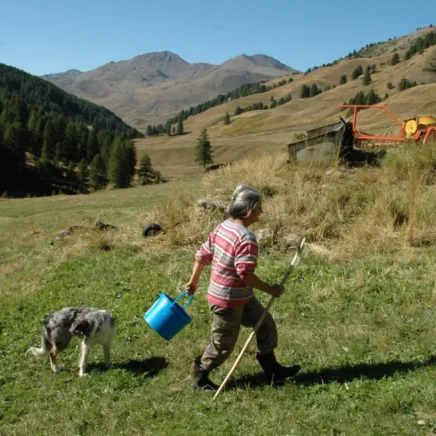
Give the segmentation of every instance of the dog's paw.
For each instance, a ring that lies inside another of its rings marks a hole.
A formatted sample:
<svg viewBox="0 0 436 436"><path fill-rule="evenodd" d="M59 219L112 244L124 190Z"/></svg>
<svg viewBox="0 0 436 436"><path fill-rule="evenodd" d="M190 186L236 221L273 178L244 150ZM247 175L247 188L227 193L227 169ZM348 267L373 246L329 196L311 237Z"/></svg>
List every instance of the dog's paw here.
<svg viewBox="0 0 436 436"><path fill-rule="evenodd" d="M79 373L79 377L88 377L89 375L87 373L80 371Z"/></svg>
<svg viewBox="0 0 436 436"><path fill-rule="evenodd" d="M105 363L104 365L106 369L110 369L112 365L111 363Z"/></svg>
<svg viewBox="0 0 436 436"><path fill-rule="evenodd" d="M34 347L30 347L26 350L25 355L27 356L31 356L36 357L38 354L39 349L38 349Z"/></svg>
<svg viewBox="0 0 436 436"><path fill-rule="evenodd" d="M53 373L57 373L60 372L61 368L58 366L52 366L51 368Z"/></svg>

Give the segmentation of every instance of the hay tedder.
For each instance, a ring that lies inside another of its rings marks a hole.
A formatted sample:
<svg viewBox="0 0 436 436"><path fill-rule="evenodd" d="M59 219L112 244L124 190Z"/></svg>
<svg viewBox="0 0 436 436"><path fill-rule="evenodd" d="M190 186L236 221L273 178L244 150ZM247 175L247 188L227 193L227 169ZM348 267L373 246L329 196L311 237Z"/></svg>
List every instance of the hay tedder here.
<svg viewBox="0 0 436 436"><path fill-rule="evenodd" d="M342 158L346 160L352 155L356 148L387 148L408 141L419 142L425 144L432 138L436 139L436 117L430 115L411 118L400 122L385 105L359 105L343 104L340 108L348 108L353 110L352 118L346 121L340 117L340 122L334 123L306 131L308 135L303 139L299 140L288 145L290 160L305 161L327 161ZM377 135L365 132L358 128L357 118L359 109L382 109L393 121L398 127L399 135Z"/></svg>

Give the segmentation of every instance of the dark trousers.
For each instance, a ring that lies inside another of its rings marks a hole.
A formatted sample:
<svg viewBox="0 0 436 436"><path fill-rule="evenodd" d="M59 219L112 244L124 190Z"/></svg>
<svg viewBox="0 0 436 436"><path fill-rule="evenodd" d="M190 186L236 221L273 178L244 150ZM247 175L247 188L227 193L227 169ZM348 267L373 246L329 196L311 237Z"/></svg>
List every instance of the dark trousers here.
<svg viewBox="0 0 436 436"><path fill-rule="evenodd" d="M212 314L211 340L201 357L201 367L206 371L210 371L225 362L233 350L238 338L241 326L254 328L265 309L254 296L248 303L243 306L236 308L224 308L212 305L210 307ZM257 346L260 354L266 354L272 352L277 346L278 341L276 324L269 312L256 334Z"/></svg>

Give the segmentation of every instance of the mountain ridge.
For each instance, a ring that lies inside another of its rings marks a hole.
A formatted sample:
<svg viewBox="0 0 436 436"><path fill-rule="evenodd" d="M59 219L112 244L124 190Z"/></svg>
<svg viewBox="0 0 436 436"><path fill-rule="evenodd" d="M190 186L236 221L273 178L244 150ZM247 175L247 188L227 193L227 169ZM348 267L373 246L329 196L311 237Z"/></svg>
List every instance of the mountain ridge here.
<svg viewBox="0 0 436 436"><path fill-rule="evenodd" d="M106 107L113 111L131 125L144 129L147 124L157 124L173 116L186 107L204 102L214 97L219 93L226 93L244 84L266 80L297 72L298 71L269 56L261 54L236 56L218 65L200 62L190 63L171 51L144 53L131 59L116 62L112 61L85 73L75 69L60 73L52 73L41 77L53 83L66 91Z"/></svg>

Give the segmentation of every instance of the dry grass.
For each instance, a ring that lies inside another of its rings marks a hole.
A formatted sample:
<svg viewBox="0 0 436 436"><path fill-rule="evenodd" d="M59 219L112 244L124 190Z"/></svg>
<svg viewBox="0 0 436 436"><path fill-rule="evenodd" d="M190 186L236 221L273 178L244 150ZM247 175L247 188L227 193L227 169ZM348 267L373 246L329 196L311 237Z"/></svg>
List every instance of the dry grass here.
<svg viewBox="0 0 436 436"><path fill-rule="evenodd" d="M269 237L262 241L264 246L277 250L289 248L289 233L297 238L304 237L313 244L314 251L323 254L328 253L331 261L347 261L372 255L398 251L410 252L416 247L436 244L436 205L434 201L435 189L436 143L423 146L413 144L389 151L387 157L380 168L350 168L312 164L308 165L285 163L285 156L280 154L267 154L257 157L244 159L205 176L202 184L208 197L227 202L234 188L241 183L250 184L263 193L265 214L256 229L268 227ZM200 243L206 237L211 228L223 218L221 214L199 210L195 205L196 199L190 195L181 194L161 204L151 215L152 220L163 223L172 243L179 245Z"/></svg>
<svg viewBox="0 0 436 436"><path fill-rule="evenodd" d="M286 189L286 182L283 177L287 171L285 161L286 163L287 156L283 154L266 154L253 158L246 158L232 165L223 168L204 177L203 184L205 191L215 196L218 194L224 195L227 200L237 185L241 183L247 183L264 193L270 190Z"/></svg>

